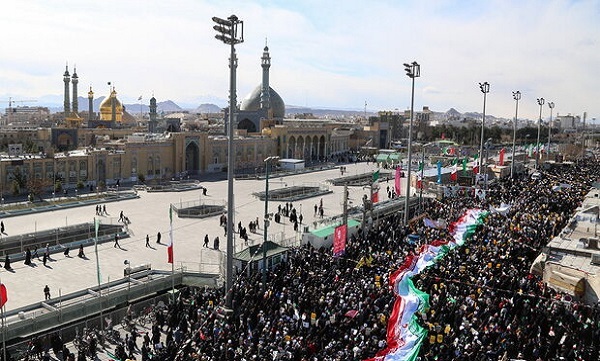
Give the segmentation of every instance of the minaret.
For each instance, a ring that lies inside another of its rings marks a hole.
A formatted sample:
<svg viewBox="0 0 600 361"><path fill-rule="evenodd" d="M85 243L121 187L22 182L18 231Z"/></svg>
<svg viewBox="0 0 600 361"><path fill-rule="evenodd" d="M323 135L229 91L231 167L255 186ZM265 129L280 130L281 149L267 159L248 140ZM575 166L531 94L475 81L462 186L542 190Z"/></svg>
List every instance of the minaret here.
<svg viewBox="0 0 600 361"><path fill-rule="evenodd" d="M88 121L92 121L94 112L93 111L93 107L94 91L93 93L92 88L90 85L90 89L88 93Z"/></svg>
<svg viewBox="0 0 600 361"><path fill-rule="evenodd" d="M67 63L65 72L63 76L64 86L64 116L67 117L70 115L70 100L69 91L70 75L68 69L68 65Z"/></svg>
<svg viewBox="0 0 600 361"><path fill-rule="evenodd" d="M150 98L149 115L148 132L150 133L154 133L156 132L157 122L157 108L156 99L153 95L151 99Z"/></svg>
<svg viewBox="0 0 600 361"><path fill-rule="evenodd" d="M113 125L116 121L116 91L114 85L110 94L111 100L111 122L113 122Z"/></svg>
<svg viewBox="0 0 600 361"><path fill-rule="evenodd" d="M270 107L270 97L269 74L269 70L271 63L271 58L270 58L268 46L265 43L265 46L261 60L261 65L263 70L262 79L261 97L260 101L261 109L266 109L267 111Z"/></svg>
<svg viewBox="0 0 600 361"><path fill-rule="evenodd" d="M78 78L76 71L76 67L74 67L74 70L71 81L72 85L72 110L75 116L78 112L78 94L77 90Z"/></svg>

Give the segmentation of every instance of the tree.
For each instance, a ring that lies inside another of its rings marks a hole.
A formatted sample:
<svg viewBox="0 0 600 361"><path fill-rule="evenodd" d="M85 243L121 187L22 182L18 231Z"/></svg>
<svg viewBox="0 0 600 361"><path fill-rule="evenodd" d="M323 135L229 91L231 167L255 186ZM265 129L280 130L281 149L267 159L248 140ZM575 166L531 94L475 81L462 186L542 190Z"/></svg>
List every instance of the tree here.
<svg viewBox="0 0 600 361"><path fill-rule="evenodd" d="M35 197L37 196L40 200L40 201L43 200L41 196L44 190L45 189L51 186L52 182L48 179L36 178L32 178L27 181L27 185L26 186L29 194Z"/></svg>

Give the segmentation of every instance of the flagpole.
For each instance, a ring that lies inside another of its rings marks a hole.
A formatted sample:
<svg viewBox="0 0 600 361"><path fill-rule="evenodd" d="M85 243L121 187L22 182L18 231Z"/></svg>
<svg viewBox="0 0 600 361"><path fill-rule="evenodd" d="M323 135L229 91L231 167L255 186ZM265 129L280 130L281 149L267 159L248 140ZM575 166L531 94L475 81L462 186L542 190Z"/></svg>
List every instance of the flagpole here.
<svg viewBox="0 0 600 361"><path fill-rule="evenodd" d="M169 260L171 264L171 268L172 290L172 298L173 306L175 303L175 290L174 269L174 248L173 235L172 214L173 207L171 203L170 206L169 210L170 226L169 232L170 238L170 243L169 247L171 248L170 253L170 258Z"/></svg>
<svg viewBox="0 0 600 361"><path fill-rule="evenodd" d="M6 343L5 341L6 337L5 318L5 307L4 305L0 308L2 315L1 313L2 323L2 340L3 356L3 360L6 360Z"/></svg>
<svg viewBox="0 0 600 361"><path fill-rule="evenodd" d="M94 218L95 233L94 244L95 249L96 267L97 277L98 289L100 304L100 330L104 332L103 311L102 298L101 281L100 268L99 264L98 243L99 219Z"/></svg>

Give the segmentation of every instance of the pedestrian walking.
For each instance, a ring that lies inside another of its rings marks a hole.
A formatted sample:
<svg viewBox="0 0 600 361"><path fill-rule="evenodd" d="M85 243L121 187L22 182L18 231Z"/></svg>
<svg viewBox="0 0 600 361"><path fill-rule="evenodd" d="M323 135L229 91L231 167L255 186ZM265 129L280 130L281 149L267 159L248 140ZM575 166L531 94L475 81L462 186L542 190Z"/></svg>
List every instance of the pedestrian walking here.
<svg viewBox="0 0 600 361"><path fill-rule="evenodd" d="M146 240L146 245L144 246L149 247L150 247L149 239L149 235L147 233Z"/></svg>
<svg viewBox="0 0 600 361"><path fill-rule="evenodd" d="M0 233L5 233L5 226L3 222L4 221L0 221Z"/></svg>
<svg viewBox="0 0 600 361"><path fill-rule="evenodd" d="M79 258L85 258L84 250L83 245L84 244L80 244L78 255Z"/></svg>
<svg viewBox="0 0 600 361"><path fill-rule="evenodd" d="M9 255L7 254L5 257L5 261L4 268L7 270L12 270L12 267L11 267Z"/></svg>
<svg viewBox="0 0 600 361"><path fill-rule="evenodd" d="M114 246L112 247L117 248L117 247L120 248L122 247L119 245L119 237L118 233L115 233L114 240Z"/></svg>
<svg viewBox="0 0 600 361"><path fill-rule="evenodd" d="M120 211L119 222L124 221L124 215L123 211Z"/></svg>
<svg viewBox="0 0 600 361"><path fill-rule="evenodd" d="M69 257L69 252L70 250L68 246L66 246L64 251L63 253L65 257Z"/></svg>
<svg viewBox="0 0 600 361"><path fill-rule="evenodd" d="M31 252L29 248L26 249L24 264L26 265L30 265L31 264L31 260L32 256Z"/></svg>
<svg viewBox="0 0 600 361"><path fill-rule="evenodd" d="M161 243L161 234L159 231L157 234L157 239L156 243L159 244Z"/></svg>
<svg viewBox="0 0 600 361"><path fill-rule="evenodd" d="M46 265L48 258L46 253L44 253L43 257L43 261L42 261L44 266L46 266Z"/></svg>
<svg viewBox="0 0 600 361"><path fill-rule="evenodd" d="M45 285L44 289L43 289L45 297L45 300L49 300L51 298L50 293L50 289L48 285Z"/></svg>
<svg viewBox="0 0 600 361"><path fill-rule="evenodd" d="M220 241L218 236L214 239L213 243L213 247L216 251L217 250L219 249L219 245Z"/></svg>
<svg viewBox="0 0 600 361"><path fill-rule="evenodd" d="M102 210L102 214L107 215L106 207L107 206L103 205Z"/></svg>
<svg viewBox="0 0 600 361"><path fill-rule="evenodd" d="M209 236L207 233L204 238L204 242L203 247L204 247L208 248L209 240Z"/></svg>

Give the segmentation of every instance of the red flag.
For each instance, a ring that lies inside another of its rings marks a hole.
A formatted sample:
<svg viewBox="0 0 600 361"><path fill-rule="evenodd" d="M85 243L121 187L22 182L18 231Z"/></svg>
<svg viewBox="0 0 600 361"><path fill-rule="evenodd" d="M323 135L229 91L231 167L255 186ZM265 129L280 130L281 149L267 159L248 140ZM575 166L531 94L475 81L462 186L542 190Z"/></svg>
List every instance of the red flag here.
<svg viewBox="0 0 600 361"><path fill-rule="evenodd" d="M500 150L499 157L499 165L502 166L504 165L504 158L505 152L505 148L503 148Z"/></svg>
<svg viewBox="0 0 600 361"><path fill-rule="evenodd" d="M0 284L0 308L4 306L8 299L7 294L7 290L5 285L4 284Z"/></svg>
<svg viewBox="0 0 600 361"><path fill-rule="evenodd" d="M347 230L347 226L348 225L344 224L335 228L334 232L333 251L334 256L338 256L342 255L345 251L346 240Z"/></svg>
<svg viewBox="0 0 600 361"><path fill-rule="evenodd" d="M395 178L395 191L396 195L400 195L401 189L400 181L402 168L400 164L396 169Z"/></svg>

